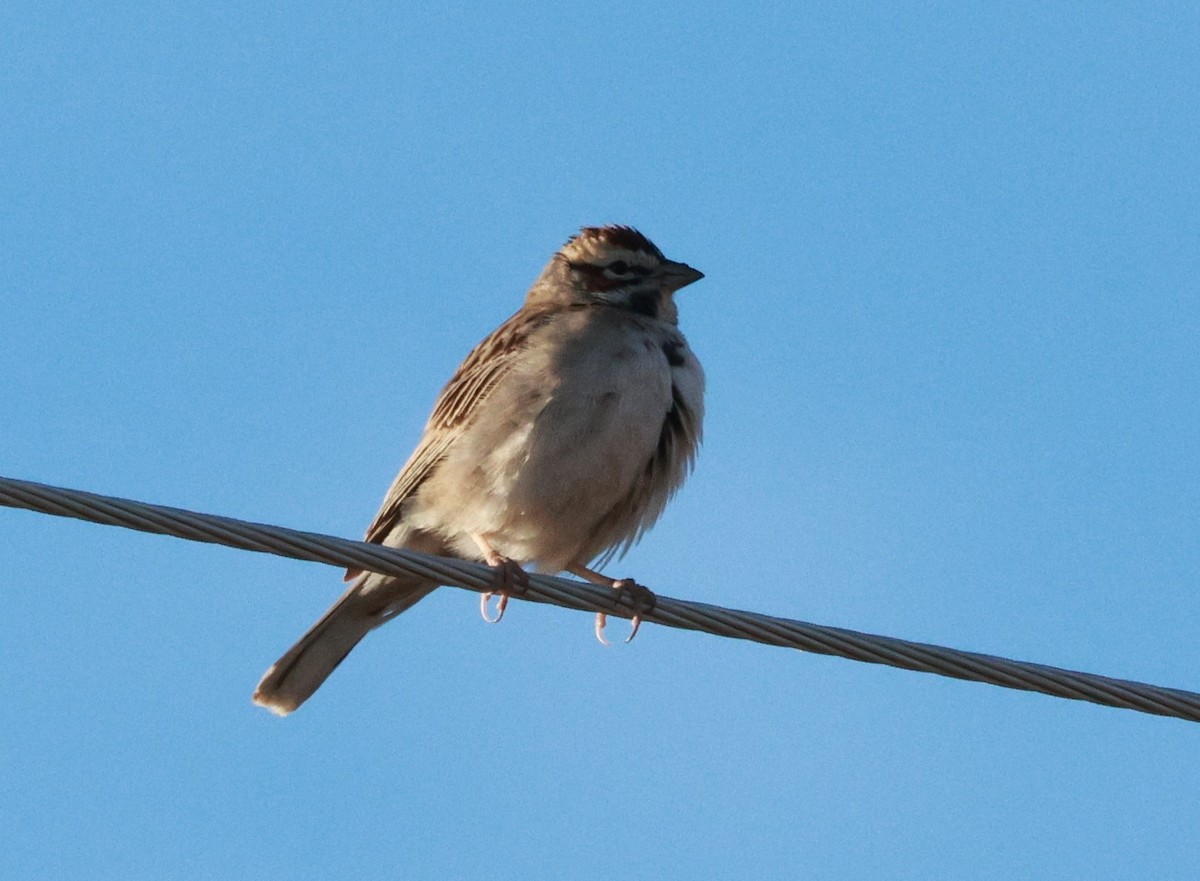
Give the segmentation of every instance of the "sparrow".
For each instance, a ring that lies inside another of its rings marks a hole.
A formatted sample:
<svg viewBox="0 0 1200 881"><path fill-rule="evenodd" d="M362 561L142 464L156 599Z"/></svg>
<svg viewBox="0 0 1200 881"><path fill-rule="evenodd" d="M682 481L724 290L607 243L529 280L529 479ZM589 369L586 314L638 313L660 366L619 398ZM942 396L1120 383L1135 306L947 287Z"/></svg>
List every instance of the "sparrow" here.
<svg viewBox="0 0 1200 881"><path fill-rule="evenodd" d="M566 572L635 595L634 633L640 612L653 604L653 594L630 579L612 579L597 571L640 540L690 473L701 437L705 380L702 368L680 331L674 293L704 277L699 270L667 258L647 237L629 226L585 227L555 253L527 294L523 306L473 349L440 393L419 443L393 482L364 538L367 542L486 563L495 569L494 590L500 597L497 621L509 596L528 582L524 566L546 573ZM252 697L256 703L282 716L304 704L368 632L408 609L440 585L417 577L396 577L350 569L346 593L265 673ZM597 634L603 642L603 616L597 617Z"/></svg>

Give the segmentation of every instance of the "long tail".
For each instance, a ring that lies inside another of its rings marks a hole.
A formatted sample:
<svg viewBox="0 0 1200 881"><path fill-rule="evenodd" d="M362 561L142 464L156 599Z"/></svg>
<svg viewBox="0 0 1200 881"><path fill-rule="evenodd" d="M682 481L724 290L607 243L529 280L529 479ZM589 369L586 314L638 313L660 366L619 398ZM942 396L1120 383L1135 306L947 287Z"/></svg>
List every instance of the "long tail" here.
<svg viewBox="0 0 1200 881"><path fill-rule="evenodd" d="M371 630L414 605L436 588L436 584L369 574L359 577L335 604L264 674L253 695L254 702L281 716L289 714L310 698L348 654Z"/></svg>

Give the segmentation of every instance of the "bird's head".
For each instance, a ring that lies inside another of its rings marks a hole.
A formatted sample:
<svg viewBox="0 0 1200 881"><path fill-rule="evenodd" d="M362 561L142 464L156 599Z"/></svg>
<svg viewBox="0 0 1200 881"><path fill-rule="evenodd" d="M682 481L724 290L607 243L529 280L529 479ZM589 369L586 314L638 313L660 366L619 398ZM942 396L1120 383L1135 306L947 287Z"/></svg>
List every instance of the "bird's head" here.
<svg viewBox="0 0 1200 881"><path fill-rule="evenodd" d="M611 225L599 227L585 227L559 250L529 296L578 303L594 302L669 321L675 321L675 310L672 295L681 288L704 277L703 273L683 263L667 259L649 239L632 227Z"/></svg>

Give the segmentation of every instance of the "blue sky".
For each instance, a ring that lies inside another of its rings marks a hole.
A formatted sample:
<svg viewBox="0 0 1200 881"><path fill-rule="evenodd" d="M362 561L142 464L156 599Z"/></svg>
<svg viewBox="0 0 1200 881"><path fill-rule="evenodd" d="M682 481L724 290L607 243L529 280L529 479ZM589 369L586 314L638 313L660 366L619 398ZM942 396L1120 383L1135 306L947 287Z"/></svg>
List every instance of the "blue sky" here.
<svg viewBox="0 0 1200 881"><path fill-rule="evenodd" d="M709 373L709 415L698 470L658 527L614 571L676 596L1198 690L1200 459L1200 15L1192 4L696 4L350 5L317 10L273 4L14 4L0 10L0 474L357 538L416 439L436 392L471 346L514 309L549 255L582 224L630 222L708 277L681 294L682 326ZM0 509L0 825L6 877L184 878L868 877L1191 877L1200 854L1200 729L1188 723L647 626L632 646L598 647L587 615L515 602L501 626L482 624L474 595L445 589L370 638L300 713L280 721L249 703L258 676L342 589L334 569Z"/></svg>

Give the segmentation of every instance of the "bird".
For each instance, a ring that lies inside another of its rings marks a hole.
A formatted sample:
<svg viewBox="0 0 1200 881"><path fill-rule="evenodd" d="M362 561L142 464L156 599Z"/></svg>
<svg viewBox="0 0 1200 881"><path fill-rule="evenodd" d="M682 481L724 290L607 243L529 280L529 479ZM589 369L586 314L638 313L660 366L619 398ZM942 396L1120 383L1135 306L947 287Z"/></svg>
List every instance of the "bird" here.
<svg viewBox="0 0 1200 881"><path fill-rule="evenodd" d="M500 595L496 618L488 618L486 593L481 604L485 618L498 621L509 596L528 584L527 566L544 573L566 573L631 594L635 632L641 613L652 606L654 594L631 579L613 579L597 571L630 549L659 518L667 503L691 472L701 440L705 381L703 369L679 328L675 293L705 276L698 269L667 258L645 235L628 225L584 226L553 255L528 292L521 307L470 352L438 396L418 444L395 478L366 534L366 542L486 563L494 569L493 592ZM281 716L304 704L368 632L412 607L440 585L414 576L397 577L351 569L344 575L350 586L335 604L262 676L252 701ZM604 616L597 616L596 633L603 643Z"/></svg>

